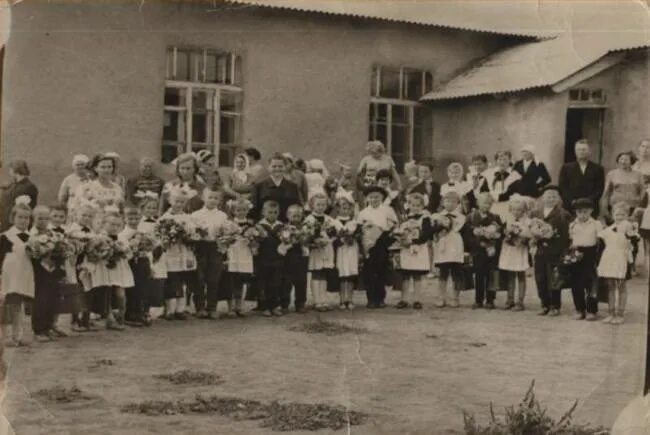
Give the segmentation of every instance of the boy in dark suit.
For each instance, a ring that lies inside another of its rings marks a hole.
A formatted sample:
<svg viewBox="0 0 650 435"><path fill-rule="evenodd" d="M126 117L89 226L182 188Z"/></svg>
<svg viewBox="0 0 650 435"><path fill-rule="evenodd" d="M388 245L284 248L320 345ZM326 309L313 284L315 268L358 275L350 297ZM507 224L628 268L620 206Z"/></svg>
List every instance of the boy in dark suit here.
<svg viewBox="0 0 650 435"><path fill-rule="evenodd" d="M282 316L283 313L280 307L280 301L282 286L282 278L284 258L278 252L280 241L279 234L282 228L282 224L278 220L280 209L279 204L275 201L270 200L263 203L262 211L262 218L258 225L263 229L266 234L261 242L258 250L258 254L255 259L255 273L258 285L259 294L259 299L261 303L261 308L265 317L278 316Z"/></svg>
<svg viewBox="0 0 650 435"><path fill-rule="evenodd" d="M467 181L472 182L472 189L466 196L468 210L474 210L477 206L477 199L481 192L489 192L490 188L487 180L485 176L485 172L488 167L488 160L486 155L482 154L479 154L472 157L471 166L475 169L467 174Z"/></svg>
<svg viewBox="0 0 650 435"><path fill-rule="evenodd" d="M517 187L517 191L520 195L535 198L539 197L543 188L551 182L551 178L543 162L536 162L534 154L534 148L530 145L525 145L521 150L522 159L514 163L513 169L520 174L521 178L518 183Z"/></svg>
<svg viewBox="0 0 650 435"><path fill-rule="evenodd" d="M269 176L255 184L252 191L252 196L251 200L253 205L251 212L253 219L258 219L262 217L262 208L266 201L275 201L279 207L279 217L283 222L286 218L286 211L291 204L301 204L299 188L296 184L286 179L285 174L285 158L280 154L276 153L270 157L268 170Z"/></svg>
<svg viewBox="0 0 650 435"><path fill-rule="evenodd" d="M490 310L495 308L494 302L498 283L498 262L500 246L500 240L495 241L487 247L474 232L475 229L492 225L496 226L500 231L502 227L502 222L498 215L490 212L490 209L493 203L493 199L489 193L485 192L479 194L477 198L477 204L478 208L474 210L468 215L466 223L466 242L473 260L475 279L475 302L472 309L482 308L486 302L485 307Z"/></svg>
<svg viewBox="0 0 650 435"><path fill-rule="evenodd" d="M296 313L306 313L305 305L306 301L307 280L309 259L302 244L298 243L286 247L286 253L284 256L284 267L282 275L282 293L280 303L284 312L288 312L291 296L292 288L294 291L294 305ZM295 204L288 207L287 213L288 225L300 228L303 222L304 212L302 206Z"/></svg>
<svg viewBox="0 0 650 435"><path fill-rule="evenodd" d="M542 197L543 209L532 214L533 218L541 219L553 227L554 233L550 239L538 242L534 258L534 267L535 279L542 308L538 315L546 315L557 316L561 307L561 288L554 288L553 272L560 264L570 244L569 233L569 227L571 220L571 216L562 206L562 200L557 186L547 186L544 190Z"/></svg>
<svg viewBox="0 0 650 435"><path fill-rule="evenodd" d="M418 168L418 176L422 181L409 191L422 194L427 198L427 210L432 213L437 212L440 206L441 200L440 185L433 180L433 165L429 163L421 163Z"/></svg>

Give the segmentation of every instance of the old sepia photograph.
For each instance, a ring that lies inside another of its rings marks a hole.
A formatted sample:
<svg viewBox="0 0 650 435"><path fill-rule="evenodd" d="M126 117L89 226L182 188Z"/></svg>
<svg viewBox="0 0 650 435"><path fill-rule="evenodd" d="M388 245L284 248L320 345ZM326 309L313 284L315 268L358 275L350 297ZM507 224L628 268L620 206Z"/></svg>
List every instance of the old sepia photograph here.
<svg viewBox="0 0 650 435"><path fill-rule="evenodd" d="M238 435L650 435L649 305L650 295L650 0L0 0L0 435L138 435L145 434Z"/></svg>

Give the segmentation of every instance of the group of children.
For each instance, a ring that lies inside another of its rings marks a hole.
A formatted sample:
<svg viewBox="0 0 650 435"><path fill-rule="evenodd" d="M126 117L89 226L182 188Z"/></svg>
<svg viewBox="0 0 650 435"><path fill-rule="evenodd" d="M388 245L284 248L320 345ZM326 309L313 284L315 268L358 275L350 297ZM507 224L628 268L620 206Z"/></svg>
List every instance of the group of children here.
<svg viewBox="0 0 650 435"><path fill-rule="evenodd" d="M609 313L604 322L622 324L634 226L629 221L630 210L623 202L613 207L613 224L605 228L591 216L594 206L587 198L575 202L575 218L563 209L558 189L552 186L546 187L536 210L531 201L515 194L508 200L508 213L499 215L494 210L495 198L488 192L480 192L472 199L476 206L467 211L467 197L453 188L443 189L440 206L430 213L429 195L415 191L397 192L390 189L391 176L379 171L374 180L364 179L363 199L355 198L350 191L340 190L332 197L316 191L305 206L293 203L281 217L279 204L272 200L264 201L259 222L250 220L252 204L243 196L226 202L222 191L210 187L201 192L202 208L193 211L186 207L194 195L181 187L168 191L169 208L159 217L159 197L147 193L137 206L107 207L98 211L96 205L80 203L69 218L63 206L29 208L28 202L19 199L11 211L12 227L0 236L0 262L2 266L2 327L9 344L22 345L22 313L31 308L33 332L40 342L68 335L58 324L58 314L71 313L74 331L93 330L93 317L105 317L107 329L123 330L125 325L150 326L152 307L163 307L162 319L185 320L192 304L197 318L216 319L218 301L227 301L227 317L244 317L243 298L254 293L263 316L282 316L288 312L293 292L295 312L305 313L309 285L315 310L322 311L333 309L327 293L338 292L340 309L354 309L353 294L356 289L365 289L368 309L384 308L391 273L398 275L401 295L397 308L421 309L422 278L432 271L432 259L439 275L435 307L458 307L460 290L475 288L475 308L494 309L497 290L507 290L506 310L524 311L527 270L533 267L543 315L559 315L562 288L571 286L577 319L597 319L596 277L602 278L608 287ZM28 248L30 237L55 233L86 242L99 234L129 247L142 234L154 241L151 250L98 261L81 251L56 267L35 259ZM159 228L164 221L205 230L198 239L190 241L166 237ZM571 277L562 283L561 275Z"/></svg>

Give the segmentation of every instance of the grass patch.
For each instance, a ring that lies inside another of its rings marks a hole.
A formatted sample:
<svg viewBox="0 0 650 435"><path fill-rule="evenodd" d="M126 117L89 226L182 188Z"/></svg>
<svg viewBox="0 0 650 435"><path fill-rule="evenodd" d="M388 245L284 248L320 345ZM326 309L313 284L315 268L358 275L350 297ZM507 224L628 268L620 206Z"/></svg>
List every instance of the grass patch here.
<svg viewBox="0 0 650 435"><path fill-rule="evenodd" d="M310 334L322 334L332 336L346 334L364 334L368 332L368 330L364 328L346 325L342 323L318 319L316 321L293 326L288 328L290 331L299 332Z"/></svg>
<svg viewBox="0 0 650 435"><path fill-rule="evenodd" d="M176 385L217 385L224 382L220 376L207 372L187 370L181 370L173 373L167 374L154 375L154 377L160 379L168 381Z"/></svg>
<svg viewBox="0 0 650 435"><path fill-rule="evenodd" d="M606 435L610 432L602 427L593 428L587 425L580 425L573 423L572 417L578 403L577 401L557 420L547 414L547 410L537 399L534 392L534 380L519 405L505 408L505 414L501 418L496 416L492 404L490 404L490 419L484 426L478 423L473 414L463 411L464 429L466 435Z"/></svg>
<svg viewBox="0 0 650 435"><path fill-rule="evenodd" d="M115 364L114 360L108 359L98 359L93 361L89 367L90 368L98 368L104 366L114 366Z"/></svg>
<svg viewBox="0 0 650 435"><path fill-rule="evenodd" d="M68 403L91 400L93 399L93 397L85 393L76 386L69 387L55 386L54 387L38 390L35 394L39 399L50 402L59 403Z"/></svg>
<svg viewBox="0 0 650 435"><path fill-rule="evenodd" d="M268 403L231 397L209 396L198 395L192 400L162 401L151 401L129 404L122 408L122 412L152 416L161 416L183 414L216 414L229 417L235 420L258 420L260 427L269 429L273 431L315 431L323 429L338 430L344 427L364 424L367 419L367 414L347 410L343 407L323 404L280 403L275 401Z"/></svg>

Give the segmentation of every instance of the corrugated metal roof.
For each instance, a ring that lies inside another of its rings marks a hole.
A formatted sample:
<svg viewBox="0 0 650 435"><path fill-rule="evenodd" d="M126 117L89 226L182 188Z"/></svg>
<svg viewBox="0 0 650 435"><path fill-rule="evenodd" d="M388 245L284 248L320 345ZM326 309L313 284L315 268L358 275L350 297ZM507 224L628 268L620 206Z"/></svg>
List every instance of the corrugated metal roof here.
<svg viewBox="0 0 650 435"><path fill-rule="evenodd" d="M493 54L423 97L422 101L430 101L518 91L554 85L602 58L611 52L639 48L650 47L650 18L648 5L643 2L618 0L617 2L600 2L590 3L591 9L582 8L585 3L572 2L568 3L571 7L566 14L566 27L560 36L553 39L522 44Z"/></svg>
<svg viewBox="0 0 650 435"><path fill-rule="evenodd" d="M526 0L227 0L231 3L308 12L352 16L416 24L530 37L554 37L562 30L564 17L554 1Z"/></svg>

